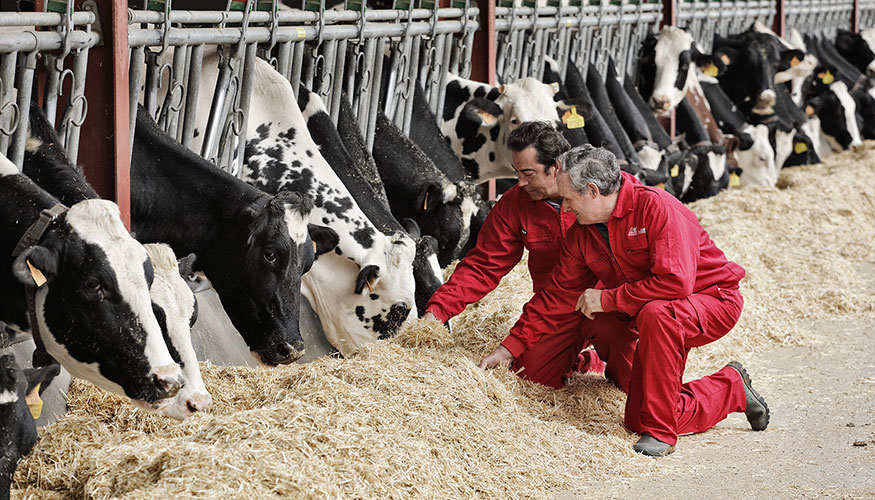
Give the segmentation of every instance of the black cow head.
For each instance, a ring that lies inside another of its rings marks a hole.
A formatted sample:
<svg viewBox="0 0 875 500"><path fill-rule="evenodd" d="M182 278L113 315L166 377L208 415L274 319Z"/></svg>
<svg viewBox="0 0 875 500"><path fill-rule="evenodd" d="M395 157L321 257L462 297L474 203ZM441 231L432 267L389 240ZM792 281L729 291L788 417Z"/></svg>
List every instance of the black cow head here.
<svg viewBox="0 0 875 500"><path fill-rule="evenodd" d="M60 371L59 365L53 364L40 368L20 369L12 355L3 355L0 359L0 427L3 431L3 442L0 446L0 497L9 498L11 480L19 460L30 452L37 440L37 433L35 419L38 415L29 411L28 398L36 402L36 396L42 393Z"/></svg>
<svg viewBox="0 0 875 500"><path fill-rule="evenodd" d="M415 299L419 317L425 314L428 302L432 296L443 283L443 277L441 269L438 263L438 243L436 239L428 235L422 235L416 222L409 218L402 220L402 225L408 233L416 242L416 257L413 263L415 286Z"/></svg>
<svg viewBox="0 0 875 500"><path fill-rule="evenodd" d="M843 29L839 29L836 36L835 45L838 52L846 59L856 67L870 79L875 79L875 31L868 29L858 34Z"/></svg>
<svg viewBox="0 0 875 500"><path fill-rule="evenodd" d="M257 354L261 361L270 365L290 363L304 354L304 346L298 323L301 277L312 265L316 256L335 248L339 238L334 230L321 226L305 225L313 205L311 197L296 192L284 191L271 197L266 195L259 198L243 210L249 227L245 228L246 254L234 259L246 263L246 269L227 269L227 272L209 276L216 289L223 291L222 302L229 316L253 353ZM308 229L299 233L290 232L291 227Z"/></svg>

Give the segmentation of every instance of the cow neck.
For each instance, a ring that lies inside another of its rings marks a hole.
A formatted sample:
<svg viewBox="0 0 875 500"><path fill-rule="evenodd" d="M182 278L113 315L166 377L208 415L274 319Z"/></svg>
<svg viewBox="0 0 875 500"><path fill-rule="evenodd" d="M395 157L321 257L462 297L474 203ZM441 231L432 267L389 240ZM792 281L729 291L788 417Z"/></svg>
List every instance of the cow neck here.
<svg viewBox="0 0 875 500"><path fill-rule="evenodd" d="M36 304L35 295L37 291L43 287L46 283L24 285L27 305L27 312L33 338L36 348L33 354L33 366L46 366L56 361L46 351L36 314ZM58 217L68 211L68 207L58 203L50 208L42 210L39 217L25 232L20 239L13 252L11 257L16 258L26 249L38 244L50 224Z"/></svg>
<svg viewBox="0 0 875 500"><path fill-rule="evenodd" d="M178 144L165 141L160 137L149 137L141 149L135 142L134 158L132 162L132 176L140 186L153 185L150 189L144 191L144 198L135 203L135 210L143 221L148 219L151 229L136 227L137 236L145 239L164 242L181 252L193 252L199 255L213 254L217 241L224 239L223 235L232 231L228 224L240 219L240 211L259 198L269 196L215 166ZM155 230L156 225L162 227L160 231ZM138 136L141 128L138 123Z"/></svg>

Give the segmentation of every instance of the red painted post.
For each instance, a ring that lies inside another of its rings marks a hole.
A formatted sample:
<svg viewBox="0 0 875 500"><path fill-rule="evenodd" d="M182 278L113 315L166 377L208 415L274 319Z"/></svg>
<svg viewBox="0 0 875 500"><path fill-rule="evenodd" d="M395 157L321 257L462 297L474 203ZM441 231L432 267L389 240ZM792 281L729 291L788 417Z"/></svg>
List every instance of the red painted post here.
<svg viewBox="0 0 875 500"><path fill-rule="evenodd" d="M101 197L115 201L120 208L122 220L130 229L130 176L128 64L128 25L126 0L93 0L97 6L99 22L102 30L103 45L90 49L88 60L86 94L89 112L81 130L79 162L82 166L86 177ZM77 10L82 10L81 1L77 1Z"/></svg>
<svg viewBox="0 0 875 500"><path fill-rule="evenodd" d="M478 3L480 8L479 21L480 27L474 36L471 58L471 79L495 85L496 81L497 47L497 38L495 26L496 8L495 0L486 0Z"/></svg>
<svg viewBox="0 0 875 500"><path fill-rule="evenodd" d="M786 19L785 0L775 0L776 11L772 26L772 30L780 37L784 38L786 33Z"/></svg>
<svg viewBox="0 0 875 500"><path fill-rule="evenodd" d="M855 33L859 33L860 23L860 0L853 0L853 8L851 14L850 30Z"/></svg>

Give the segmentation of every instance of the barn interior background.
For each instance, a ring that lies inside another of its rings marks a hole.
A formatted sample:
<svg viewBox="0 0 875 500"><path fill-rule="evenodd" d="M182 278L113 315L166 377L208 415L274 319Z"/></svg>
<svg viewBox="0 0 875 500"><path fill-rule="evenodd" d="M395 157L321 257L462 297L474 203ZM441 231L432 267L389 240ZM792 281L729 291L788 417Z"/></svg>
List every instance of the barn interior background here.
<svg viewBox="0 0 875 500"><path fill-rule="evenodd" d="M713 36L744 32L757 20L782 37L792 30L833 40L840 29L856 32L875 25L875 0L647 1L568 0L475 2L468 0L328 3L308 0L284 6L278 1L232 0L203 11L204 2L80 0L76 1L36 0L36 12L0 11L0 120L0 152L20 166L24 160L31 99L38 99L73 162L77 162L100 195L118 203L124 220L130 222L130 160L139 102L168 135L235 176L242 172L256 57L267 61L297 90L302 84L321 98L334 125L339 125L345 94L368 152L373 151L378 119L382 113L406 135L414 128L414 94L418 82L430 111L441 121L448 73L495 85L527 77L544 78L545 61L555 61L562 79L572 64L585 77L591 64L603 76L612 62L620 75L636 75L639 48L647 35L666 25L686 28L702 51L710 51ZM482 373L470 362L502 338L528 296L525 270L520 266L490 299L457 319L452 336L439 326L408 322L394 340L367 348L346 360L318 357L333 350L322 336L318 317L304 304L300 323L309 349L303 365L256 371L234 366L255 365L212 291L197 295L204 310L193 332L199 358L212 360L203 369L216 409L179 424L129 408L122 400L76 381L70 390L69 413L45 430L38 448L20 467L13 490L20 497L162 498L200 495L301 497L313 495L342 498L479 497L532 497L582 481L645 474L654 466L630 454L628 437L619 424L623 405L618 392L598 378L582 376L558 394L521 382L507 372ZM867 148L832 159L827 166L804 167L782 177L780 188L728 192L718 200L697 201L693 209L730 258L739 260L748 270L745 294L748 305L736 341L721 344L691 360L691 375L727 358L781 344L807 341L793 321L817 315L873 315L872 292L859 285L854 265L873 261L873 212L855 209L873 203L867 195L848 195L864 176L873 150ZM216 87L200 84L203 54L220 47ZM39 421L42 425L63 416L68 381L59 381L57 400ZM749 234L767 233L776 225L799 228L799 235L776 241L751 240ZM206 128L196 129L199 93L212 95ZM824 242L825 260L795 253L811 238ZM834 205L823 207L818 176L830 175ZM860 229L852 236L815 223L836 219ZM524 446L506 438L508 428L531 437ZM821 271L797 277L793 267L814 266ZM33 346L20 345L15 350L26 361ZM486 197L494 198L495 184L490 181ZM819 288L814 295L791 290Z"/></svg>

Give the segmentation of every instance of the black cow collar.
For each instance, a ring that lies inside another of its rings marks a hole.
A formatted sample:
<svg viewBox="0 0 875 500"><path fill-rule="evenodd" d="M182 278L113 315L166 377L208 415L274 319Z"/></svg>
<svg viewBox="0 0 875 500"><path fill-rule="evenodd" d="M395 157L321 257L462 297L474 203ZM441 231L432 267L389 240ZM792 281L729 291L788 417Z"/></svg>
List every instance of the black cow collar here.
<svg viewBox="0 0 875 500"><path fill-rule="evenodd" d="M39 219L32 224L22 236L11 256L16 259L25 249L38 244L49 224L69 209L65 205L58 203L52 207L41 211ZM27 301L28 315L31 326L31 330L36 348L33 354L32 365L36 367L49 365L57 362L46 351L37 320L35 305L35 292L45 284L38 285L34 282L33 284L25 285L25 293Z"/></svg>

